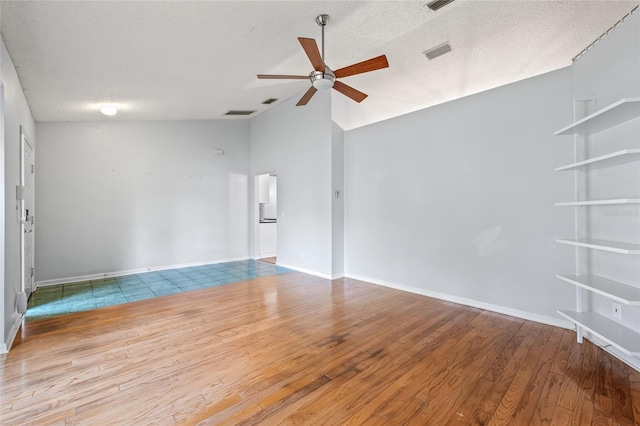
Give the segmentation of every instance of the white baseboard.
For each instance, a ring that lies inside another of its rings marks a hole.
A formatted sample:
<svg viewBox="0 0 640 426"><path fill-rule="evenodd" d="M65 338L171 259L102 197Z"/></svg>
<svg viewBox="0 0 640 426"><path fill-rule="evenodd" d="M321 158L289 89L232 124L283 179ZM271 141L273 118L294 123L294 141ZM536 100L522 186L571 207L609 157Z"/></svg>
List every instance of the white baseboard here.
<svg viewBox="0 0 640 426"><path fill-rule="evenodd" d="M475 300L419 288L360 276L346 273L345 277L367 282L374 284L425 296L486 310L519 318L549 325L569 329L575 328L571 322L557 318L542 315L497 305Z"/></svg>
<svg viewBox="0 0 640 426"><path fill-rule="evenodd" d="M14 323L7 337L7 341L0 343L0 354L8 353L11 348L13 343L22 323L23 318L24 314L20 314L16 321Z"/></svg>
<svg viewBox="0 0 640 426"><path fill-rule="evenodd" d="M236 261L249 260L249 257L239 257L235 258L230 258L196 262L152 267L136 269L132 270L120 271L71 277L55 279L39 281L35 282L35 288L54 285L55 285L101 279L106 278L117 277L142 273L148 272L182 268L189 267L213 264L223 263Z"/></svg>
<svg viewBox="0 0 640 426"><path fill-rule="evenodd" d="M345 277L344 273L335 274L331 275L323 273L294 266L280 263L281 262L276 262L276 265L279 266L296 271L326 279L331 280L339 279ZM274 255L270 257L276 257L274 253ZM261 256L264 257L268 257L270 256Z"/></svg>
<svg viewBox="0 0 640 426"><path fill-rule="evenodd" d="M614 347L591 335L585 331L585 335L584 337L590 341L595 345L601 348L628 365L636 370L640 372L640 359L628 355L623 353Z"/></svg>
<svg viewBox="0 0 640 426"><path fill-rule="evenodd" d="M276 257L277 256L277 252L268 252L266 253L260 253L259 256L260 256L259 259L266 258Z"/></svg>
<svg viewBox="0 0 640 426"><path fill-rule="evenodd" d="M277 266L279 266L299 272L301 272L307 274L330 280L333 279L331 275L315 271L297 267L295 266L284 264L277 262Z"/></svg>

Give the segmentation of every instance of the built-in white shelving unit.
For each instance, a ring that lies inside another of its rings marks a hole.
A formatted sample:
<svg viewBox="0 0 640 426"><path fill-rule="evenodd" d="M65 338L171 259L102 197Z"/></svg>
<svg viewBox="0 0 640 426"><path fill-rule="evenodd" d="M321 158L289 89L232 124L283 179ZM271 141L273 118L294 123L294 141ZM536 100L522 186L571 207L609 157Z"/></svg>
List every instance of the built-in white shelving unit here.
<svg viewBox="0 0 640 426"><path fill-rule="evenodd" d="M640 254L640 244L635 244L612 241L593 239L557 239L556 242L575 246L624 254Z"/></svg>
<svg viewBox="0 0 640 426"><path fill-rule="evenodd" d="M602 131L640 116L640 97L624 98L604 108L577 121L566 127L555 132L555 135L592 134Z"/></svg>
<svg viewBox="0 0 640 426"><path fill-rule="evenodd" d="M596 313L590 312L585 312L567 311L559 310L558 313L578 326L583 328L605 342L613 346L624 354L632 356L640 356L640 334L624 326L619 323Z"/></svg>
<svg viewBox="0 0 640 426"><path fill-rule="evenodd" d="M625 149L620 151L619 151L570 164L556 168L555 171L573 171L577 169L591 169L612 166L640 160L640 149Z"/></svg>
<svg viewBox="0 0 640 426"><path fill-rule="evenodd" d="M615 205L632 204L636 204L640 203L640 199L632 198L625 199L620 199L598 200L589 200L569 202L559 202L554 205L558 206L578 206L601 205Z"/></svg>
<svg viewBox="0 0 640 426"><path fill-rule="evenodd" d="M556 242L576 247L576 256L575 275L556 275L561 280L576 286L576 311L558 310L560 315L575 324L578 342L582 341L583 331L628 356L640 356L640 332L627 327L614 319L585 309L583 295L591 293L606 297L614 302L636 307L640 306L640 283L632 285L585 273L587 268L580 263L579 250L598 250L625 255L640 255L640 244L596 239L581 234L579 223L581 217L576 209L574 239L557 239ZM587 208L591 206L639 204L640 198L619 198L592 200L579 200L580 185L585 185L586 180L578 178L578 172L587 173L594 169L605 167L611 167L640 160L640 148L625 149L596 157L584 159L579 159L577 145L582 142L574 136L575 151L573 163L558 167L554 171L575 171L575 201L559 202L555 206L566 207ZM598 133L633 119L640 117L640 97L622 99L583 118L579 119L570 125L557 131L554 135L588 135Z"/></svg>
<svg viewBox="0 0 640 426"><path fill-rule="evenodd" d="M629 285L597 276L584 275L580 276L572 275L556 275L559 279L593 292L597 293L623 304L635 306L640 306L640 288Z"/></svg>

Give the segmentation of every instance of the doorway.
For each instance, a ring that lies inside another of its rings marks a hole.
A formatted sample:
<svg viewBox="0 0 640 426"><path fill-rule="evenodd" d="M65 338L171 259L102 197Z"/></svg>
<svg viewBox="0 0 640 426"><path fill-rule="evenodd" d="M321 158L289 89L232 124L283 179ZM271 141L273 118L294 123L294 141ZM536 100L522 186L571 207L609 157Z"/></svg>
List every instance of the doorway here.
<svg viewBox="0 0 640 426"><path fill-rule="evenodd" d="M258 175L257 180L258 222L257 243L258 249L256 258L276 264L277 256L277 220L278 216L277 209L277 176L275 172Z"/></svg>
<svg viewBox="0 0 640 426"><path fill-rule="evenodd" d="M20 188L21 195L19 203L19 217L21 225L21 292L25 295L27 299L33 290L34 274L33 255L34 251L33 242L34 214L33 182L34 172L34 157L33 146L21 125L20 130L21 137Z"/></svg>

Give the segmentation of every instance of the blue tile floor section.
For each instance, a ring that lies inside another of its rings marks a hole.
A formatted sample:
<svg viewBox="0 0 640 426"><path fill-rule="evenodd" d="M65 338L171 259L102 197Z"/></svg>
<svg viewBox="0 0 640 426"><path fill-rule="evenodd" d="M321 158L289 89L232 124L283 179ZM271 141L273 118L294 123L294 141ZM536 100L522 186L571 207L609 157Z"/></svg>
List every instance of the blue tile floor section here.
<svg viewBox="0 0 640 426"><path fill-rule="evenodd" d="M26 320L44 319L68 313L84 311L157 297L247 280L254 278L288 273L293 271L273 264L257 260L248 260L206 265L159 271L52 286L40 287L31 296L26 314Z"/></svg>

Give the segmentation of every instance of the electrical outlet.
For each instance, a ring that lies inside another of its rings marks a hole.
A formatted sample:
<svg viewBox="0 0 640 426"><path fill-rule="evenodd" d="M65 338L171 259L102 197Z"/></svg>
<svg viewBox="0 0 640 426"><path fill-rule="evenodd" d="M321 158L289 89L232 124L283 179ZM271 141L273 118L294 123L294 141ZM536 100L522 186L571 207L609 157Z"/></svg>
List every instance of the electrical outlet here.
<svg viewBox="0 0 640 426"><path fill-rule="evenodd" d="M621 320L621 305L617 303L613 302L612 303L612 314L613 318L618 319L616 320Z"/></svg>

